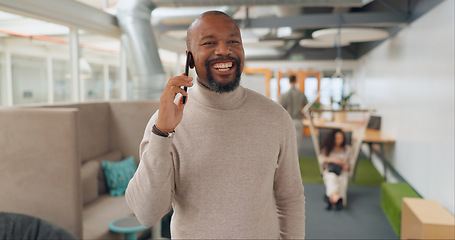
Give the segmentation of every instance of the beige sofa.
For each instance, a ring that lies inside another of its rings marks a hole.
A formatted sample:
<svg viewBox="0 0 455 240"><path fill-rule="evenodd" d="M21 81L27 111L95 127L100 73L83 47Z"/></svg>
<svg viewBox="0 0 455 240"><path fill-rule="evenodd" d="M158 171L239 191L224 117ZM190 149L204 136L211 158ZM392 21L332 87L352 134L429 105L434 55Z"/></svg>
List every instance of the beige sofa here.
<svg viewBox="0 0 455 240"><path fill-rule="evenodd" d="M117 161L133 155L138 163L138 147L148 120L158 107L158 101L113 101L109 102L83 103L68 105L36 107L32 108L12 108L0 109L0 189L2 196L0 203L0 211L21 213L41 218L57 224L81 239L123 239L123 235L109 232L108 225L111 220L132 214L123 196L113 197L109 195L101 165L101 160Z"/></svg>

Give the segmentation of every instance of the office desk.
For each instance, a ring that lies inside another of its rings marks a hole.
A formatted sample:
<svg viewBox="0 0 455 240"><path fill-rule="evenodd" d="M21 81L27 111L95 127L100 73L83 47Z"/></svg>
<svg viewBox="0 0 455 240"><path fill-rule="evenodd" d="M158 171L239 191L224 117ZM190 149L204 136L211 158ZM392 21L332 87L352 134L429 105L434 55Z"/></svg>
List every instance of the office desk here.
<svg viewBox="0 0 455 240"><path fill-rule="evenodd" d="M365 134L362 141L364 143L380 144L389 143L395 143L395 139L392 138L381 132L380 130L370 129L365 129ZM324 121L317 121L313 122L313 126L317 128L328 128L341 129L344 131L349 131L361 129L362 126L361 123L349 122L351 123L344 123ZM309 120L305 119L301 121L305 127L310 126Z"/></svg>
<svg viewBox="0 0 455 240"><path fill-rule="evenodd" d="M383 133L379 130L371 129L367 129L366 128L365 133L363 140L364 143L395 143L395 139L392 138Z"/></svg>
<svg viewBox="0 0 455 240"><path fill-rule="evenodd" d="M364 143L368 144L370 153L369 159L371 161L373 150L373 144L375 144L379 146L379 153L383 156L379 156L383 164L384 172L384 180L386 180L386 176L387 165L384 152L384 144L394 144L396 140L392 138L383 133L379 130L371 129L367 129L366 128L364 137L362 143Z"/></svg>
<svg viewBox="0 0 455 240"><path fill-rule="evenodd" d="M314 127L319 128L327 128L340 129L344 131L351 131L356 129L360 129L362 127L362 123L352 122L342 122L324 121L313 121L312 123ZM305 127L311 126L310 125L310 121L307 119L303 119L302 122Z"/></svg>

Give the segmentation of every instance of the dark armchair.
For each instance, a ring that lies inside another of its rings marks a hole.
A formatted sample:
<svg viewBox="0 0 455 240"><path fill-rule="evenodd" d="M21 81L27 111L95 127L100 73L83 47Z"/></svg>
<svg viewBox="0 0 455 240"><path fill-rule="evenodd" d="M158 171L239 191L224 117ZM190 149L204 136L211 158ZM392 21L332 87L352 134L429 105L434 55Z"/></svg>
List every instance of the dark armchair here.
<svg viewBox="0 0 455 240"><path fill-rule="evenodd" d="M11 239L18 240L69 240L73 240L79 239L57 225L41 219L34 217L26 215L16 213L12 213L0 212L0 240L7 240Z"/></svg>

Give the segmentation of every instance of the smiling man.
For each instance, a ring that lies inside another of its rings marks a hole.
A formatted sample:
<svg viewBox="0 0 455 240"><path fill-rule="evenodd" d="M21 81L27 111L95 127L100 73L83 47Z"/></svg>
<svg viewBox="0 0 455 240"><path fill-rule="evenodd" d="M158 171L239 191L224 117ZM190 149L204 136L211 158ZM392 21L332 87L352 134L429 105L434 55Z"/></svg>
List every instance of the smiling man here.
<svg viewBox="0 0 455 240"><path fill-rule="evenodd" d="M244 52L240 32L234 21L228 21L224 18L220 18L223 14L216 15L214 14L203 17L214 24L207 24L200 18L192 23L189 29L187 39L187 48L195 54L195 65L201 65L201 68L196 67L196 71L198 75L198 81L204 86L212 90L220 93L233 91L239 86L241 73L243 69ZM209 34L217 32L219 34Z"/></svg>
<svg viewBox="0 0 455 240"><path fill-rule="evenodd" d="M180 87L193 85L191 76L177 76L169 80L161 96L159 111L153 115L146 128L140 147L141 160L139 166L126 191L127 202L143 225L150 226L154 224L173 207L174 212L171 222L171 234L173 238L196 239L279 239L303 239L305 232L305 203L298 161L294 124L289 115L281 106L261 95L240 86L240 78L244 65L244 52L239 29L231 17L219 11L209 11L198 17L189 27L187 35L187 47L193 56L189 66L196 69L198 77L194 87L188 94ZM178 92L189 99L184 105L181 98L173 101Z"/></svg>

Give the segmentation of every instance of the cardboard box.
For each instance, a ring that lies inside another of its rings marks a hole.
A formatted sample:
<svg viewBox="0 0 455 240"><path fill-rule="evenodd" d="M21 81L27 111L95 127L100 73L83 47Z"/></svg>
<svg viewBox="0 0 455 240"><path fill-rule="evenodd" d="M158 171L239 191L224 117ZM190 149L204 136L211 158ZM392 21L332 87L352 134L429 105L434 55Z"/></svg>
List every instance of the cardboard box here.
<svg viewBox="0 0 455 240"><path fill-rule="evenodd" d="M401 239L455 239L455 217L437 202L433 200L429 200L417 198L403 198L402 202L401 225Z"/></svg>

